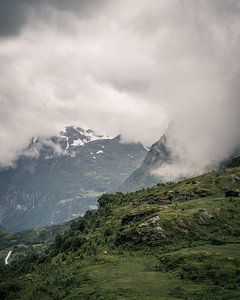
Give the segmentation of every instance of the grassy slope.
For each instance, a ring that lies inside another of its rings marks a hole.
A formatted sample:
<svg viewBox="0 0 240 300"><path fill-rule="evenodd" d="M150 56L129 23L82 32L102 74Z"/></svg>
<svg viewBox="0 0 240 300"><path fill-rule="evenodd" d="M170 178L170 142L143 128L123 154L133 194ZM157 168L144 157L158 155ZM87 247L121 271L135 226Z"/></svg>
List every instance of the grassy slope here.
<svg viewBox="0 0 240 300"><path fill-rule="evenodd" d="M100 208L95 212L88 212L84 217L72 222L71 227L66 233L57 237L55 243L44 255L36 257L29 257L24 261L15 262L3 268L0 289L0 297L9 299L168 299L240 299L240 198L230 199L224 197L226 189L240 189L240 168L236 167L206 174L199 177L174 184L159 185L155 187L124 195L120 193L107 195L103 195L99 200ZM172 194L173 198L171 206L160 206L160 200L168 194ZM192 192L196 195L194 199L185 202L181 201L181 196ZM154 196L157 201L153 204L148 204L148 196Z"/></svg>

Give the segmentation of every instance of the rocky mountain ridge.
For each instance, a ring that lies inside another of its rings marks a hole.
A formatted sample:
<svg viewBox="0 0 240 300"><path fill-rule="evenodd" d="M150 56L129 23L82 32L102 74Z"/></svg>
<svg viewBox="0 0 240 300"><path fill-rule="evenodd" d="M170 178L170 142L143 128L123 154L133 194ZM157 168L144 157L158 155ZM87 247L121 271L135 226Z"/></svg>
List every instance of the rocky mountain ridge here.
<svg viewBox="0 0 240 300"><path fill-rule="evenodd" d="M124 182L118 189L123 192L128 192L151 186L158 183L161 180L157 176L153 175L152 171L159 168L163 165L172 162L172 155L170 150L167 146L167 138L164 134L157 142L152 145L145 158L139 168L136 169Z"/></svg>
<svg viewBox="0 0 240 300"><path fill-rule="evenodd" d="M68 127L57 136L46 138L45 137L33 138L29 146L19 158L14 168L5 169L0 171L0 224L12 230L19 230L48 225L61 223L83 214L89 209L93 209L97 207L97 197L105 192L114 191L130 174L135 169L140 165L145 156L147 151L142 144L122 144L120 136L113 137L96 134L91 130L87 129Z"/></svg>

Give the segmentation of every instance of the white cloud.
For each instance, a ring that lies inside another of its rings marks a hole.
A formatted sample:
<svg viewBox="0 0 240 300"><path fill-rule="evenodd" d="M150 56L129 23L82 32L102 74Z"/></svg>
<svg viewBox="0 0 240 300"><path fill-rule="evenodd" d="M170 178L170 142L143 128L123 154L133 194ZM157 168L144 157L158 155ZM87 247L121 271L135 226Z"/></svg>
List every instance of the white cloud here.
<svg viewBox="0 0 240 300"><path fill-rule="evenodd" d="M21 34L0 40L0 60L2 71L0 75L0 140L3 141L0 152L0 163L7 166L28 143L30 137L38 135L47 136L55 133L66 125L82 125L110 135L121 133L125 141L140 141L146 144L154 143L165 130L171 120L172 124L169 134L169 145L184 166L186 161L201 171L210 163L215 163L225 158L239 145L240 139L240 112L238 80L239 76L239 66L238 57L240 41L240 21L237 13L239 6L236 1L227 2L221 1L204 1L198 2L185 0L165 1L141 1L128 0L124 1L107 1L100 11L92 11L91 15L84 18L78 11L58 9L53 6L48 8L48 18L34 12L23 28Z"/></svg>

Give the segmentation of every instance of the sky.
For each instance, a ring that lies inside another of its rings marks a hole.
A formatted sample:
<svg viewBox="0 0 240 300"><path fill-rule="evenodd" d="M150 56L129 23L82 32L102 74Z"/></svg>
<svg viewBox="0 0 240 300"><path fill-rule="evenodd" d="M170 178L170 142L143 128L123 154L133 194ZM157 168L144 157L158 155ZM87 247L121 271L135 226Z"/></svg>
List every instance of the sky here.
<svg viewBox="0 0 240 300"><path fill-rule="evenodd" d="M114 135L121 134L124 142L141 142L149 146L157 140L168 130L168 145L176 157L176 163L154 172L160 176L172 176L191 175L203 172L209 165L215 165L227 158L240 146L240 89L239 85L240 63L239 57L240 47L240 1L236 0L125 0L121 1L113 0L1 0L0 7L0 137L1 142L0 157L0 166L10 166L28 144L32 136L47 136L55 134L68 125L76 125L94 129L99 132Z"/></svg>

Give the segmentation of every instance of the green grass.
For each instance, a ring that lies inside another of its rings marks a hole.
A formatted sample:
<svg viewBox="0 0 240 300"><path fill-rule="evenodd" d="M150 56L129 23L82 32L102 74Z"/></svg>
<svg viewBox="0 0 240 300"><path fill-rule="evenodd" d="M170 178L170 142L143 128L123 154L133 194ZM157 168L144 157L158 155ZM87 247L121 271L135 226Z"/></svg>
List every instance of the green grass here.
<svg viewBox="0 0 240 300"><path fill-rule="evenodd" d="M175 297L169 296L169 285L176 285L180 283L178 279L170 279L166 273L158 272L155 270L156 260L150 257L145 257L141 256L135 257L128 257L119 257L117 261L114 264L110 263L105 263L88 267L83 270L83 277L89 275L89 280L93 283L92 286L87 283L83 284L83 286L76 291L77 295L75 296L90 297L94 295L106 299L179 299ZM72 299L73 295L70 295L68 299Z"/></svg>

